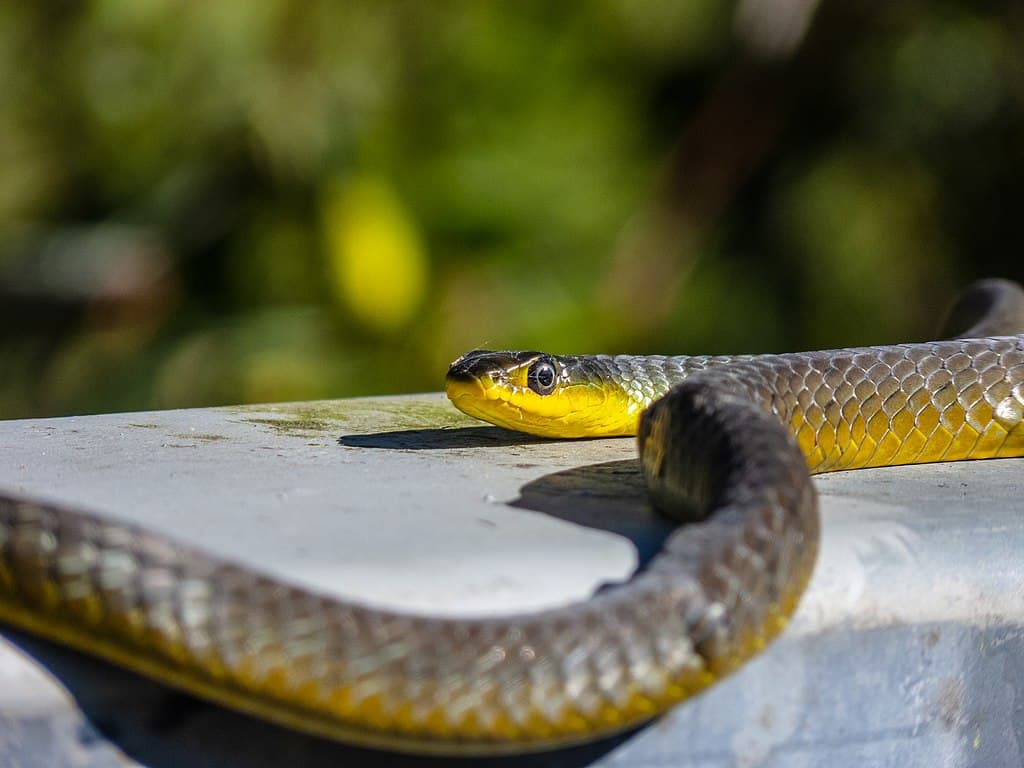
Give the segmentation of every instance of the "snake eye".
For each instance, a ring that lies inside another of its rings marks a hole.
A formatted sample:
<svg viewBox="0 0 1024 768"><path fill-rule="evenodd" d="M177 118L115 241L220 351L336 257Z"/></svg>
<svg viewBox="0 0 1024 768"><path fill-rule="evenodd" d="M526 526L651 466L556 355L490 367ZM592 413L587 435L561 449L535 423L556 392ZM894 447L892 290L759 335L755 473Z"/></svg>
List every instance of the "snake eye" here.
<svg viewBox="0 0 1024 768"><path fill-rule="evenodd" d="M553 364L546 360L542 360L533 364L529 369L527 379L529 387L535 392L543 396L551 393L555 389L556 373L555 368Z"/></svg>

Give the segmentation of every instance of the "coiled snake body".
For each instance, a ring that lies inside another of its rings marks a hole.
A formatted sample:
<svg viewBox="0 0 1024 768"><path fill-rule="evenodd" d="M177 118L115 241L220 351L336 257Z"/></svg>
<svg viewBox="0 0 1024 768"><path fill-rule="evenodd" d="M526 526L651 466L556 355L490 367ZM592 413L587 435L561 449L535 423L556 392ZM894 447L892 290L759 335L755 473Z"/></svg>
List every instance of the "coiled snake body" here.
<svg viewBox="0 0 1024 768"><path fill-rule="evenodd" d="M791 614L813 568L818 534L817 499L808 472L919 462L1024 455L1024 334L812 353L732 357L561 357L536 353L472 352L453 363L448 375L448 396L462 410L500 424L552 436L639 433L641 465L656 506L691 523L678 529L650 565L626 584L565 608L499 618L459 619L409 615L316 595L140 529L80 511L0 497L0 619L240 709L329 737L405 750L478 753L535 749L588 739L640 723L731 671L778 632ZM973 332L1006 332L1008 322L973 328Z"/></svg>

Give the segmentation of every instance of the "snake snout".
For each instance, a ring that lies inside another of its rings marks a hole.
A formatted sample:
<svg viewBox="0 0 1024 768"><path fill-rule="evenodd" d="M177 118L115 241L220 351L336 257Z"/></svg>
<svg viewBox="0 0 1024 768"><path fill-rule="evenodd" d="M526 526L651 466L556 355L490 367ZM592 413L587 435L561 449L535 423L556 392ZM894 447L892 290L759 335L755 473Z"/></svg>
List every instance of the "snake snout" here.
<svg viewBox="0 0 1024 768"><path fill-rule="evenodd" d="M493 351L477 349L466 353L454 361L450 366L446 378L448 382L466 383L473 381L480 383L485 389L495 385L506 385L510 383L513 372L521 370L541 354L536 352Z"/></svg>
<svg viewBox="0 0 1024 768"><path fill-rule="evenodd" d="M465 382L486 378L492 381L498 381L505 377L505 371L499 356L503 353L497 353L486 350L473 350L461 356L451 363L446 376L447 380Z"/></svg>
<svg viewBox="0 0 1024 768"><path fill-rule="evenodd" d="M503 369L486 361L469 357L474 353L470 353L458 359L452 363L446 376L446 389L451 397L454 392L466 395L485 397L498 385L506 382L508 376Z"/></svg>

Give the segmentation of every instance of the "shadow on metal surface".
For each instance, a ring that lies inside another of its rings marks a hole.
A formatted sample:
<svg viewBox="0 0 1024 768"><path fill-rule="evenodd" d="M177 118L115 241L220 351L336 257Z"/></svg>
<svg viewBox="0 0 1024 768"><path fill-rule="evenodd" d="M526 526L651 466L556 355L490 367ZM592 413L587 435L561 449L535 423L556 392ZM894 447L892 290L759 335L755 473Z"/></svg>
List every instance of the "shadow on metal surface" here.
<svg viewBox="0 0 1024 768"><path fill-rule="evenodd" d="M658 514L650 503L637 458L581 466L545 475L522 486L519 497L510 506L544 513L574 523L615 533L631 540L637 548L640 568L651 559L677 524ZM580 440L552 440L491 426L444 429L421 429L346 435L338 438L339 446L391 450L434 450L487 447L504 447L542 443L579 443Z"/></svg>
<svg viewBox="0 0 1024 768"><path fill-rule="evenodd" d="M480 426L478 427L430 428L345 435L338 438L338 444L347 447L402 450L429 450L488 447L503 447L528 444L558 442L547 438L537 437L493 426Z"/></svg>
<svg viewBox="0 0 1024 768"><path fill-rule="evenodd" d="M100 660L18 631L3 628L4 636L53 674L71 695L86 719L78 736L84 748L107 740L138 763L153 768L175 768L185 765L196 768L276 768L287 765L300 765L306 768L364 766L371 768L437 768L454 763L472 768L583 768L631 738L631 733L583 745L529 755L481 758L451 758L408 755L352 746L310 736L211 704Z"/></svg>
<svg viewBox="0 0 1024 768"><path fill-rule="evenodd" d="M637 549L640 568L647 563L659 550L670 533L678 526L661 515L651 506L637 458L582 466L549 474L528 483L520 488L520 498L512 502L511 506L541 512L588 527L614 532L631 540Z"/></svg>

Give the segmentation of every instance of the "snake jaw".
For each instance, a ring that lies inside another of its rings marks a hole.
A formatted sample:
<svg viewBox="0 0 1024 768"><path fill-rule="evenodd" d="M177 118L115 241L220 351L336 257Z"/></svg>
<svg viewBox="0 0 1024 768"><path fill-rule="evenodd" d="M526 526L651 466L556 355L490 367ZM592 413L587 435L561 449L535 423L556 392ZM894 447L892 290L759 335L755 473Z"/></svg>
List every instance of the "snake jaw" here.
<svg viewBox="0 0 1024 768"><path fill-rule="evenodd" d="M521 431L527 431L522 410L509 401L512 396L509 386L504 386L490 378L484 378L468 381L449 378L446 383L446 394L456 408L469 416L480 419L505 428Z"/></svg>
<svg viewBox="0 0 1024 768"><path fill-rule="evenodd" d="M446 377L445 388L447 396L456 408L470 416L516 430L521 414L507 402L519 388L510 378L510 372L523 366L522 353L508 353L473 350L456 359L450 366Z"/></svg>
<svg viewBox="0 0 1024 768"><path fill-rule="evenodd" d="M572 405L557 392L550 395L541 395L531 389L528 380L530 367L539 359L548 357L538 352L514 352L474 350L456 359L449 368L446 378L446 394L456 408L470 416L513 430L552 437L562 436L551 430L551 420L563 417Z"/></svg>

